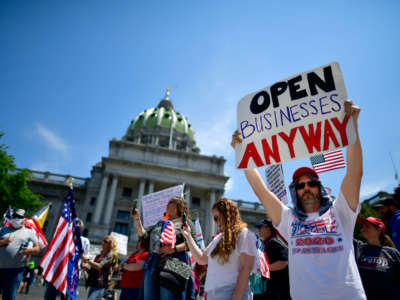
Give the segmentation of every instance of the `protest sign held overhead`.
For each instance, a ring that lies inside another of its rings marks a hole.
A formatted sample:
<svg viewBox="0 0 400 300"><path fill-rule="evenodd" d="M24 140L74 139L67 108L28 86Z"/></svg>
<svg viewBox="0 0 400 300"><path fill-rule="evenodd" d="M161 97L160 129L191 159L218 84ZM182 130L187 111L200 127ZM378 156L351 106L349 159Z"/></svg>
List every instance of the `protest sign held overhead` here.
<svg viewBox="0 0 400 300"><path fill-rule="evenodd" d="M241 144L236 145L235 151L237 168L245 169L275 164L312 156L323 152L330 151L347 146L355 142L355 134L353 122L344 113L344 103L347 98L347 94L342 74L338 63L334 62L307 72L298 74L278 82L259 91L249 94L240 100L237 113L238 129L243 140Z"/></svg>
<svg viewBox="0 0 400 300"><path fill-rule="evenodd" d="M284 178L282 165L281 164L278 164L270 166L266 169L266 178L267 186L280 200L282 202L285 204L289 203L288 202L287 191L286 191Z"/></svg>
<svg viewBox="0 0 400 300"><path fill-rule="evenodd" d="M153 193L146 195L142 197L143 222L143 226L147 227L155 224L162 219L167 205L169 201L172 197L177 196L181 197L183 192L183 185L180 185L169 188Z"/></svg>

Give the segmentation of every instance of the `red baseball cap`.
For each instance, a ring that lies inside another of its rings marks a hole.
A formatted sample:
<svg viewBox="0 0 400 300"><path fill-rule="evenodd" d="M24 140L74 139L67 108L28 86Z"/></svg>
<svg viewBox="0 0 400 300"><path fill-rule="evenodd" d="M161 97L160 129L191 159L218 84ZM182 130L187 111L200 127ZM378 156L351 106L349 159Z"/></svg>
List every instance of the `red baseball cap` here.
<svg viewBox="0 0 400 300"><path fill-rule="evenodd" d="M300 167L294 172L292 177L293 181L294 181L301 176L306 174L310 174L311 175L319 180L320 179L318 175L315 170L312 169L308 167Z"/></svg>
<svg viewBox="0 0 400 300"><path fill-rule="evenodd" d="M357 219L357 223L361 225L366 223L367 222L376 226L382 230L382 232L385 232L385 226L381 219L379 219L371 216L367 218L360 217Z"/></svg>

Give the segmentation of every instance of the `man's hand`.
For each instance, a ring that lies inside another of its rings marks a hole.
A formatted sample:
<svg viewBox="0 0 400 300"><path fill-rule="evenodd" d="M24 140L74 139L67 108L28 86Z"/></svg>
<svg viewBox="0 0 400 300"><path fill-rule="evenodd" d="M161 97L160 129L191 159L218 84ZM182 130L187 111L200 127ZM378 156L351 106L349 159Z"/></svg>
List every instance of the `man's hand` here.
<svg viewBox="0 0 400 300"><path fill-rule="evenodd" d="M358 117L361 110L360 107L356 106L352 101L353 100L346 100L344 104L345 108L345 112L347 116L352 117L356 123L358 121Z"/></svg>
<svg viewBox="0 0 400 300"><path fill-rule="evenodd" d="M8 238L6 239L6 243L9 244L14 240L14 235L10 234Z"/></svg>
<svg viewBox="0 0 400 300"><path fill-rule="evenodd" d="M160 253L162 257L163 256L174 253L175 252L174 248L171 247L171 245L165 245L161 247L160 246L159 253L159 255Z"/></svg>
<svg viewBox="0 0 400 300"><path fill-rule="evenodd" d="M135 208L136 209L131 209L131 216L134 220L138 221L136 220L140 220L140 214L139 210Z"/></svg>
<svg viewBox="0 0 400 300"><path fill-rule="evenodd" d="M30 255L32 252L32 248L24 247L19 253L22 255Z"/></svg>

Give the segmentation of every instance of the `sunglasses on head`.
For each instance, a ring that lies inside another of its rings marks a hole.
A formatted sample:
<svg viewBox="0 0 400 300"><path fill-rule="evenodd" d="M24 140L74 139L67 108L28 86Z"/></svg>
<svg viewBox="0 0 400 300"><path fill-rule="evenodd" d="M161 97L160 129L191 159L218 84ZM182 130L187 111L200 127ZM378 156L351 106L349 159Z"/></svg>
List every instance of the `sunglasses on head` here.
<svg viewBox="0 0 400 300"><path fill-rule="evenodd" d="M112 242L108 240L103 240L103 243L108 244L110 244Z"/></svg>
<svg viewBox="0 0 400 300"><path fill-rule="evenodd" d="M318 182L314 180L312 181L310 181L298 183L295 186L296 190L300 190L305 188L306 184L307 185L310 187L316 187L318 186Z"/></svg>
<svg viewBox="0 0 400 300"><path fill-rule="evenodd" d="M12 217L13 218L24 219L24 217L19 215L14 214Z"/></svg>

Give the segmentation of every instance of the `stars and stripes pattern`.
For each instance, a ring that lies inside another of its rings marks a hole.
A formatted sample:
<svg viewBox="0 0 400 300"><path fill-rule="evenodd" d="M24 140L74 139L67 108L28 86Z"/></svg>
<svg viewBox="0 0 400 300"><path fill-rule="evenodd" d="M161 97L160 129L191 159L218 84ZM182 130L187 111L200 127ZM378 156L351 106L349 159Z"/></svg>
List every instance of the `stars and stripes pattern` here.
<svg viewBox="0 0 400 300"><path fill-rule="evenodd" d="M161 234L160 241L162 244L166 244L171 245L172 248L175 247L176 239L176 233L174 225L171 220L165 220L163 225L163 229Z"/></svg>
<svg viewBox="0 0 400 300"><path fill-rule="evenodd" d="M6 227L10 227L12 226L11 221L12 216L13 212L13 211L11 207L9 207L6 212L3 216L3 225L1 226Z"/></svg>
<svg viewBox="0 0 400 300"><path fill-rule="evenodd" d="M25 219L25 226L35 231L39 243L40 249L41 249L45 248L48 244L47 240L40 226L36 220L28 217L28 218Z"/></svg>
<svg viewBox="0 0 400 300"><path fill-rule="evenodd" d="M270 268L268 258L265 253L263 244L260 238L257 238L256 247L257 245L258 254L261 266L260 267L260 271L262 276L269 279L270 277Z"/></svg>
<svg viewBox="0 0 400 300"><path fill-rule="evenodd" d="M342 150L340 149L338 150L321 154L310 157L311 163L314 169L317 173L320 173L329 171L346 167Z"/></svg>
<svg viewBox="0 0 400 300"><path fill-rule="evenodd" d="M79 254L83 252L79 225L75 207L75 202L72 189L69 189L68 195L65 199L62 211L52 239L40 263L43 269L43 275L46 280L54 286L54 287L65 295L67 294L76 300L76 291L79 275L78 263L79 259Z"/></svg>

